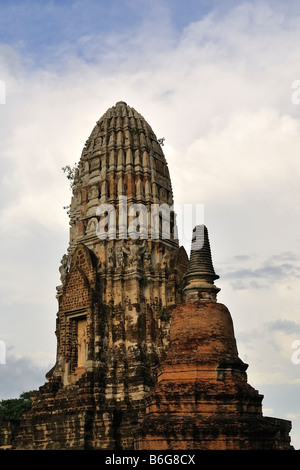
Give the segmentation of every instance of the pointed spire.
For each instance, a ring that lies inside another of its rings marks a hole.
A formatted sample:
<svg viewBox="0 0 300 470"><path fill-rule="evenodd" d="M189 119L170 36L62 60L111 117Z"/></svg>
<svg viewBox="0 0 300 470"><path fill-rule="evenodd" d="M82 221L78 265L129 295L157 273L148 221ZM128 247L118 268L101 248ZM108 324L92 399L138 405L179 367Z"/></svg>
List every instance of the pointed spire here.
<svg viewBox="0 0 300 470"><path fill-rule="evenodd" d="M212 261L210 246L207 227L204 225L199 225L194 228L193 233L190 258L188 270L185 277L187 284L185 288L186 298L187 302L207 301L206 302L216 301L216 294L221 290L214 285L214 281L220 277L215 272Z"/></svg>
<svg viewBox="0 0 300 470"><path fill-rule="evenodd" d="M214 280L220 278L215 273L212 261L210 245L209 240L207 227L204 225L197 225L193 230L193 234L191 248L190 261L188 271L188 273L199 274L209 276Z"/></svg>

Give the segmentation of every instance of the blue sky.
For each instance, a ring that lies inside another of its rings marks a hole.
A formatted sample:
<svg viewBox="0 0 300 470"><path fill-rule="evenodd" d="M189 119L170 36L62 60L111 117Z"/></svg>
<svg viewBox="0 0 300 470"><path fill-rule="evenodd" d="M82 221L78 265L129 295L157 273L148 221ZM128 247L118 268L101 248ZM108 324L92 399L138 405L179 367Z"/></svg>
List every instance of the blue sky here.
<svg viewBox="0 0 300 470"><path fill-rule="evenodd" d="M68 245L68 219L63 207L70 203L71 192L61 167L78 161L84 144L97 120L119 100L124 100L144 116L158 137L166 137L164 151L169 165L176 203L204 204L205 222L209 229L213 258L221 289L218 299L228 307L233 317L240 357L249 364L248 381L264 395L265 414L293 420L293 444L300 449L300 365L292 364L293 342L300 339L299 297L300 287L300 209L299 198L300 104L293 102L293 82L300 79L300 5L298 1L202 1L198 0L122 1L10 1L0 0L0 79L6 86L5 104L0 104L0 153L1 163L0 186L1 243L0 248L0 339L7 345L7 363L0 366L0 398L14 396L45 383L44 375L53 366L56 351L55 320L57 310L56 287L59 283L58 264ZM189 252L189 236L183 242Z"/></svg>
<svg viewBox="0 0 300 470"><path fill-rule="evenodd" d="M163 24L174 33L174 39L191 20L197 20L211 8L212 2L189 0L184 4L178 0L161 2L156 0L152 1L136 0L114 1L110 2L89 0L38 1L13 1L1 1L1 17L0 24L2 40L31 58L37 67L60 59L71 53L89 62L97 62L103 49L110 46L110 38L114 37L127 38L138 34L139 30L146 23L151 23L153 35L157 34L156 26ZM95 47L98 54L92 55L90 49L94 52Z"/></svg>

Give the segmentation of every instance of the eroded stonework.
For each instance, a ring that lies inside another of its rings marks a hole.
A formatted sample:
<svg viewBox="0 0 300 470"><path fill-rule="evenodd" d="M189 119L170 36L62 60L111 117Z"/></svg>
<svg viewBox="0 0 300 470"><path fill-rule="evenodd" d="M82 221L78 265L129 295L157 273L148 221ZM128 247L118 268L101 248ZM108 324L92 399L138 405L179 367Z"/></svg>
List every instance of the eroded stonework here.
<svg viewBox="0 0 300 470"><path fill-rule="evenodd" d="M57 343L56 363L46 376L48 380L33 397L33 408L17 423L7 423L0 434L0 445L18 449L240 449L289 448L289 422L262 417L261 406L262 396L247 383L246 365L239 359L230 315L226 307L216 302L217 288L213 282L218 278L213 269L206 226L200 228L200 245L191 251L190 260L176 238L176 220L173 211L169 215L169 237L163 236L167 220L164 213L155 218L154 237L151 209L155 205L173 206L172 188L167 164L161 147L150 126L140 114L123 102L118 102L98 121L85 145L75 175L70 213L70 243L66 254L62 257L60 269L61 285L57 287L58 308L56 329ZM132 224L133 215L141 214L146 207L146 218L137 217L139 224ZM98 231L104 219L110 222L108 232ZM110 207L116 208L115 219L106 219ZM138 238L133 237L137 229L141 232ZM106 212L99 212L99 208L108 207ZM124 203L127 211L124 225Z"/></svg>
<svg viewBox="0 0 300 470"><path fill-rule="evenodd" d="M173 311L170 336L170 345L167 356L160 365L157 384L146 399L146 413L136 432L135 448L139 450L197 449L204 450L291 450L289 434L291 427L290 422L274 418L267 418L262 415L262 395L247 382L246 370L248 365L239 360L233 329L231 316L227 308L219 303L198 300L194 303L187 303L178 307Z"/></svg>
<svg viewBox="0 0 300 470"><path fill-rule="evenodd" d="M204 450L291 450L289 433L291 428L291 422L274 418L267 418L262 415L262 396L248 383L246 371L248 366L239 358L232 319L228 308L216 301L216 295L219 290L213 282L220 277L214 271L207 228L202 225L194 228L189 265L186 275L185 302L173 309L168 350L166 356L160 363L157 383L146 398L146 408L145 415L136 430L135 448L141 450L195 449Z"/></svg>
<svg viewBox="0 0 300 470"><path fill-rule="evenodd" d="M75 175L70 212L70 244L67 252L62 258L60 270L62 284L57 289L58 309L56 330L57 342L57 360L52 370L47 374L47 382L33 398L33 409L22 420L15 443L18 448L54 449L77 448L133 448L133 429L144 413L144 399L156 382L156 367L163 356L168 342L170 312L181 300L184 275L187 269L188 257L174 236L174 218L171 213L170 238L161 239L163 219L157 218L158 237L151 236L151 224L145 228L147 234L141 239L134 239L131 235L132 207L144 206L150 217L152 204L173 204L172 188L167 164L161 147L150 126L140 114L123 102L119 102L105 113L97 123L85 145ZM101 237L97 231L101 217L96 212L104 203L116 208L115 238ZM124 201L128 212L128 233L122 233L119 219Z"/></svg>

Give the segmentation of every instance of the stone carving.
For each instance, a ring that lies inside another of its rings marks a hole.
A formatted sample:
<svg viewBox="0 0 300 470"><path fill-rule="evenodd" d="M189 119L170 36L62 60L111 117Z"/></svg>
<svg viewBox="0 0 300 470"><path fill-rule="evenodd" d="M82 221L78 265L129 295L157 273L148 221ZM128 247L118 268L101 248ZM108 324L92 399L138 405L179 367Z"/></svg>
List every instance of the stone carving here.
<svg viewBox="0 0 300 470"><path fill-rule="evenodd" d="M96 231L98 223L97 217L96 219L95 217L91 219L88 222L86 230L86 234L92 235L96 235Z"/></svg>
<svg viewBox="0 0 300 470"><path fill-rule="evenodd" d="M115 265L115 259L114 252L113 248L109 247L107 251L108 253L107 264L108 268L113 269Z"/></svg>
<svg viewBox="0 0 300 470"><path fill-rule="evenodd" d="M143 264L146 272L147 271L151 271L152 269L151 253L150 252L147 246L146 245L145 253L144 251Z"/></svg>
<svg viewBox="0 0 300 470"><path fill-rule="evenodd" d="M100 136L96 138L94 142L94 148L99 147L103 144L102 143L103 138Z"/></svg>
<svg viewBox="0 0 300 470"><path fill-rule="evenodd" d="M76 193L74 190L74 193L71 204L72 208L74 208L78 206L79 204L80 206L81 200L81 193L80 191L76 191Z"/></svg>
<svg viewBox="0 0 300 470"><path fill-rule="evenodd" d="M88 194L89 201L90 200L97 198L98 198L99 193L99 189L95 186L92 186L89 191Z"/></svg>
<svg viewBox="0 0 300 470"><path fill-rule="evenodd" d="M77 326L77 332L78 336L77 341L77 363L78 367L83 367L85 363L86 357L87 332L86 331L86 320L79 320Z"/></svg>
<svg viewBox="0 0 300 470"><path fill-rule="evenodd" d="M117 268L122 269L124 266L124 254L123 250L121 246L119 246L117 247L116 260L116 264Z"/></svg>
<svg viewBox="0 0 300 470"><path fill-rule="evenodd" d="M93 250L97 258L97 267L99 271L102 271L105 265L105 251L104 240L94 243L93 248Z"/></svg>
<svg viewBox="0 0 300 470"><path fill-rule="evenodd" d="M161 265L162 269L167 269L169 268L170 258L169 253L167 252L165 252L162 257Z"/></svg>
<svg viewBox="0 0 300 470"><path fill-rule="evenodd" d="M69 267L68 256L65 254L64 254L61 260L61 264L59 268L60 276L61 283L64 284L66 277L68 273Z"/></svg>
<svg viewBox="0 0 300 470"><path fill-rule="evenodd" d="M144 252L146 248L146 243L144 239L142 245L139 244L138 241L132 240L128 248L124 244L122 247L124 253L128 256L128 260L129 266L134 267L138 267L140 264L141 260L141 256Z"/></svg>
<svg viewBox="0 0 300 470"><path fill-rule="evenodd" d="M160 191L160 199L164 202L168 201L167 200L167 193L165 189L166 188L161 188Z"/></svg>
<svg viewBox="0 0 300 470"><path fill-rule="evenodd" d="M231 319L225 308L216 302L211 270L207 271L208 251L192 253L188 267L188 257L181 256L177 238L143 240L99 238L96 233L97 218L88 211L96 206L97 200L93 187L101 189L101 201L116 205L116 187L121 175L123 184L118 187L128 198L128 203L142 203L149 207L152 202L173 204L171 182L165 157L154 133L142 116L123 102L119 102L102 116L87 142L80 161L81 177L73 191L81 191L82 200L70 208L70 223L76 221L78 233L73 229L70 234L69 261L64 255L60 269L63 286L58 286L57 339L57 364L47 376L48 382L32 395L32 407L17 423L1 424L0 445L24 450L53 449L148 449L152 450L208 448L215 449L218 444L227 449L249 448L290 448L289 438L290 422L261 417L260 395L247 383L243 364L237 355ZM97 149L92 155L92 145L100 134L103 139L101 154ZM210 294L210 302L199 300L199 292L202 296ZM106 171L101 173L100 158ZM189 301L183 306L184 294ZM161 366L156 378L157 365ZM119 155L119 172L116 166Z"/></svg>

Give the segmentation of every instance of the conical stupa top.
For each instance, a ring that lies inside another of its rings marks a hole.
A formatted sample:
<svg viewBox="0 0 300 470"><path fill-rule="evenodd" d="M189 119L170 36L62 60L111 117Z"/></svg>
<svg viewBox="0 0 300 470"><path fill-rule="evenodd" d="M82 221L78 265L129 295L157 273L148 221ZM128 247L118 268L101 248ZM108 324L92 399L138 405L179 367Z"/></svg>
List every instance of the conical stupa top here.
<svg viewBox="0 0 300 470"><path fill-rule="evenodd" d="M186 301L188 302L211 301L216 302L216 295L220 289L214 285L214 281L220 277L215 272L212 261L208 232L205 225L199 225L194 228L193 233L191 251L188 269L185 278L187 284L184 289L186 296Z"/></svg>
<svg viewBox="0 0 300 470"><path fill-rule="evenodd" d="M186 276L193 275L193 276L198 275L202 278L205 277L209 277L213 280L220 278L215 272L212 261L210 245L209 240L207 227L204 225L199 225L194 228L192 242L190 258L188 271Z"/></svg>

